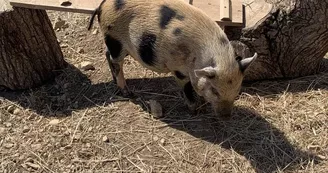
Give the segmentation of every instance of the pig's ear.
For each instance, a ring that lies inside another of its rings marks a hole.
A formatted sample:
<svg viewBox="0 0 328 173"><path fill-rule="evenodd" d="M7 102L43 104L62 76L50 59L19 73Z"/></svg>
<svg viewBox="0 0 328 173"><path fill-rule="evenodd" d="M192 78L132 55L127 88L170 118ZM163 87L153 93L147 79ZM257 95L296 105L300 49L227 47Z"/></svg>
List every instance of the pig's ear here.
<svg viewBox="0 0 328 173"><path fill-rule="evenodd" d="M215 78L217 74L216 72L218 71L214 68L212 67L204 67L206 68L194 70L196 77L200 77L198 78L205 77L211 79Z"/></svg>
<svg viewBox="0 0 328 173"><path fill-rule="evenodd" d="M257 57L258 55L256 52L253 57L245 58L246 59L236 58L237 62L238 61L241 72L245 73L243 72L248 68L250 64L252 64Z"/></svg>

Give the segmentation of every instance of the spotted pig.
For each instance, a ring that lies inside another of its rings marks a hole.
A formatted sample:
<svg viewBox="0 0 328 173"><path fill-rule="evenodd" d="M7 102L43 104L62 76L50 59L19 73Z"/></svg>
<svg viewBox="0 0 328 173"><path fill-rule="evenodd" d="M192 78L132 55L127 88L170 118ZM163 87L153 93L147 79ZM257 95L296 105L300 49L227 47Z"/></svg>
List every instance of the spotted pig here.
<svg viewBox="0 0 328 173"><path fill-rule="evenodd" d="M104 0L92 15L88 30L92 27L95 16L97 16L107 49L106 55L113 78L123 93L129 93L123 71L123 60L128 54L134 58L145 67L154 71L162 73L172 73L175 77L178 83L182 88L190 109L195 110L197 95L201 96L212 105L216 114L225 116L230 115L233 105L235 99L238 95L240 90L245 71L250 64L257 58L256 52L253 57L242 59L235 56L234 50L227 37L221 28L203 12L195 7L181 0Z"/></svg>

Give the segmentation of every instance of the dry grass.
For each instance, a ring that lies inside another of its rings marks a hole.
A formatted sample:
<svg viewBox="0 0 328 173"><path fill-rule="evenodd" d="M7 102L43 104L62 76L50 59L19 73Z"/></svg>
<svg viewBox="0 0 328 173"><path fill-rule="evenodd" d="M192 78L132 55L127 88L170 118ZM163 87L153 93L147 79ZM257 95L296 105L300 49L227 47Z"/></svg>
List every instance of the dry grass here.
<svg viewBox="0 0 328 173"><path fill-rule="evenodd" d="M63 50L66 59L72 66L64 70L53 82L29 91L19 92L0 92L0 172L187 172L305 172L328 172L328 119L327 115L328 105L328 74L324 74L285 81L268 81L245 84L231 119L225 120L212 117L211 110L206 104L197 115L189 115L180 91L170 75L159 75L145 69L131 59L127 59L125 69L129 86L139 96L135 99L127 99L119 96L115 86L111 81L103 51L103 42L100 34L94 35L85 31L87 16L65 13L49 13L54 20L59 14L70 23L68 29L56 32L61 43L69 46ZM165 117L159 119L153 118L148 112L147 102L150 98L162 103ZM79 62L89 60L95 63L96 71L81 71L78 67ZM76 53L80 46L87 53Z"/></svg>

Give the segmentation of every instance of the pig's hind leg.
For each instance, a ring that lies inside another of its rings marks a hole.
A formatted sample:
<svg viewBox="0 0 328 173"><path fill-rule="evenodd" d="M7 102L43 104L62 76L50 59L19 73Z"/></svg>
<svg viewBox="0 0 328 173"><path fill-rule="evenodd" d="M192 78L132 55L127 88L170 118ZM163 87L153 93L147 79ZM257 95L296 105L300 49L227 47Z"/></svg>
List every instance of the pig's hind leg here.
<svg viewBox="0 0 328 173"><path fill-rule="evenodd" d="M121 90L123 96L129 96L133 94L129 91L129 90L126 84L126 81L124 77L123 67L124 59L127 55L127 51L123 49L122 44L117 40L116 40L109 36L105 36L105 40L107 48L106 53L106 58L108 62L111 73L114 81L120 89L120 92Z"/></svg>

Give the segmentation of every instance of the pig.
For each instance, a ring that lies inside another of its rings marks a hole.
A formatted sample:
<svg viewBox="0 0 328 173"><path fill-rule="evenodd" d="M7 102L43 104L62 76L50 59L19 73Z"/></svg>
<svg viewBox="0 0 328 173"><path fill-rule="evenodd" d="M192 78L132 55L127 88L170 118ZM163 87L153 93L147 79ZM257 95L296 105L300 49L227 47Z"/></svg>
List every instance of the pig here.
<svg viewBox="0 0 328 173"><path fill-rule="evenodd" d="M216 115L221 116L227 116L231 115L234 102L240 91L245 71L249 66L258 57L256 52L253 57L243 59L235 55L235 52L226 35L217 23L201 10L181 0L103 0L99 6L92 14L88 28L89 31L92 27L95 16L98 16L98 20L107 48L106 57L114 80L124 95L128 95L130 92L126 84L123 71L123 61L126 56L130 55L145 67L159 73L172 73L182 89L189 108L193 113L197 106L198 95L200 96L212 105Z"/></svg>

